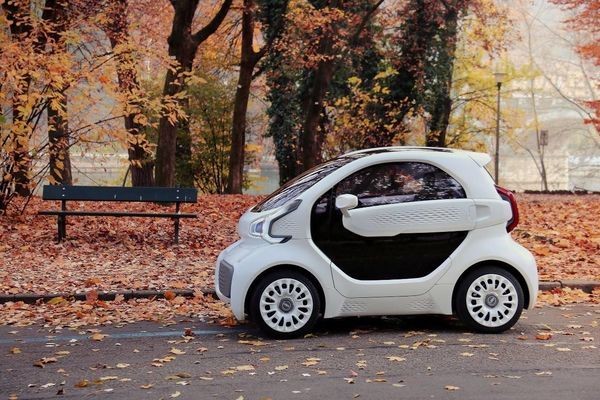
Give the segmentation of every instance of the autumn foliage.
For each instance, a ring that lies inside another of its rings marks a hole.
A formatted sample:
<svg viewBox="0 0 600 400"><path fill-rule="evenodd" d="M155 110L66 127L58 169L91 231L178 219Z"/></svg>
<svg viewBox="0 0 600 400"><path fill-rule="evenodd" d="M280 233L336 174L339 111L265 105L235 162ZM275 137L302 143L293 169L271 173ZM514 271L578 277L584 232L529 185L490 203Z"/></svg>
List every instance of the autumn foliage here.
<svg viewBox="0 0 600 400"><path fill-rule="evenodd" d="M571 17L567 18L566 22L570 29L581 34L582 40L578 43L577 50L584 58L588 60L596 66L600 66L600 0L552 0L553 3L560 5L571 13ZM587 121L595 126L597 132L600 132L600 100L593 99L585 102L592 112Z"/></svg>

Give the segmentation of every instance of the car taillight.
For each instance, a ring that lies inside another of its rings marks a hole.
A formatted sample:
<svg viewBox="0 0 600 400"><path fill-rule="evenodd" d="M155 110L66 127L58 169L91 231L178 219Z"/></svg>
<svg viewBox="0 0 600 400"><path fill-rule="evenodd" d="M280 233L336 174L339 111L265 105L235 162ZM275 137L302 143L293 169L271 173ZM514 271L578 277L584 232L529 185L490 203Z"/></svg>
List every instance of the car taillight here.
<svg viewBox="0 0 600 400"><path fill-rule="evenodd" d="M512 218L508 221L506 226L507 232L511 232L519 223L519 213L516 199L513 193L510 191L497 185L496 184L496 189L501 198L509 203L511 207L512 214Z"/></svg>

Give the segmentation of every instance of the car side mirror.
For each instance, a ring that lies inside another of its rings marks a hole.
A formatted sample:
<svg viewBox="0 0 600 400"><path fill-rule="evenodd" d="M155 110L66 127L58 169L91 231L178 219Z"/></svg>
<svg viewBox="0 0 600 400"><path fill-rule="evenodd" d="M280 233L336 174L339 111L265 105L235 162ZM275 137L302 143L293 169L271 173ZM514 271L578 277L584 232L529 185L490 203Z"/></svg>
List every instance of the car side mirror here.
<svg viewBox="0 0 600 400"><path fill-rule="evenodd" d="M349 216L348 210L352 209L358 206L358 197L352 194L343 194L336 197L335 202L335 206L341 211L344 216Z"/></svg>

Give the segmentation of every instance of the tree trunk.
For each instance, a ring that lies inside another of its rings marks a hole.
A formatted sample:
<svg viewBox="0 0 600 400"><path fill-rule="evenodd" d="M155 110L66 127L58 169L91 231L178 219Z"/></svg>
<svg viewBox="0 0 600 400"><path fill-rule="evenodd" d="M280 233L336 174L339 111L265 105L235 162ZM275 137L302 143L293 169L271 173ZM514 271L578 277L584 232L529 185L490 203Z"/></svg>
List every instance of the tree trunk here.
<svg viewBox="0 0 600 400"><path fill-rule="evenodd" d="M253 46L255 5L253 0L244 0L244 9L242 19L242 35L240 68L237 87L234 102L234 106L232 126L232 137L229 161L228 189L228 193L237 194L241 194L243 185L243 172L245 156L246 117L253 72L260 55L254 51Z"/></svg>
<svg viewBox="0 0 600 400"><path fill-rule="evenodd" d="M334 73L340 67L338 59L334 58L333 49L334 39L333 35L338 33L331 32L331 28L325 30L320 41L318 52L323 58L319 63L314 74L308 98L305 104L305 114L301 139L302 163L302 170L305 171L319 164L322 160L322 148L325 132L320 129L325 117L323 114L325 109L324 102L329 90ZM372 4L356 27L350 38L348 46L352 47L357 44L361 33L384 0L379 0ZM343 8L343 3L334 0L326 3L329 8Z"/></svg>
<svg viewBox="0 0 600 400"><path fill-rule="evenodd" d="M52 95L55 101L48 101L47 111L49 148L49 171L52 184L72 185L72 174L69 149L70 148L67 111L68 105L66 90L70 84L66 83ZM61 39L61 33L65 32L68 27L68 2L59 0L47 0L42 14L42 19L50 24L51 29L46 36L40 34L37 46L40 52L44 52L47 46L49 54L56 54L67 49Z"/></svg>
<svg viewBox="0 0 600 400"><path fill-rule="evenodd" d="M449 90L443 94L441 94L435 99L431 116L429 123L429 131L426 135L426 146L431 147L446 147L446 136L452 104L452 100L450 96L450 90Z"/></svg>
<svg viewBox="0 0 600 400"><path fill-rule="evenodd" d="M14 192L22 196L27 196L31 194L30 183L30 175L31 159L29 153L29 143L32 132L27 120L27 116L22 114L20 110L23 105L18 96L23 95L27 96L31 81L31 76L26 76L21 82L20 86L16 88L13 93L12 104L12 120L10 136L10 141L15 144L10 155L10 174L15 186ZM32 27L28 18L30 18L29 3L24 5L14 1L5 1L1 4L9 26L10 35L13 41L17 42L31 33ZM0 177L1 180L6 178Z"/></svg>
<svg viewBox="0 0 600 400"><path fill-rule="evenodd" d="M131 50L123 51L123 47L127 46L129 41L129 35L127 18L128 14L127 0L113 0L109 5L109 17L105 30L110 42L113 52L117 49L122 51L116 58L117 62L117 76L120 93L125 97L125 109L130 111L124 117L125 128L128 134L127 144L132 186L154 186L154 177L153 173L154 161L149 148L149 143L144 133L144 126L136 121L136 116L141 113L137 98L140 94L140 87L134 57Z"/></svg>
<svg viewBox="0 0 600 400"><path fill-rule="evenodd" d="M452 105L452 100L451 95L453 72L458 31L458 17L459 13L456 8L449 8L445 18L444 31L439 34L443 37L438 53L438 60L437 75L435 81L439 89L434 92L438 94L433 100L430 106L430 112L429 131L426 137L426 145L433 147L446 147L446 136Z"/></svg>
<svg viewBox="0 0 600 400"><path fill-rule="evenodd" d="M171 33L168 39L169 55L175 59L177 63L174 70L170 68L167 73L163 90L163 98L174 98L185 90L185 78L187 73L191 72L194 59L199 45L215 32L227 14L233 0L224 0L219 10L210 22L196 33L192 33L192 26L193 20L199 0L171 0L174 10L174 15ZM159 121L158 144L156 154L156 164L155 177L157 186L172 187L176 182L176 164L178 152L184 155L183 164L187 167L191 164L184 158L191 154L191 138L189 130L189 124L185 123L183 127L183 141L178 150L177 141L179 122L169 120L168 116L162 116ZM178 99L179 106L185 107L185 102Z"/></svg>
<svg viewBox="0 0 600 400"><path fill-rule="evenodd" d="M195 182L194 178L195 172L193 165L192 154L192 138L189 119L184 119L179 122L177 127L176 152L176 159L175 182L177 186L186 187L193 187ZM181 102L183 109L189 110L189 98L185 97Z"/></svg>
<svg viewBox="0 0 600 400"><path fill-rule="evenodd" d="M73 185L69 146L69 142L68 119L66 118L67 102L67 96L64 91L58 95L59 107L56 109L49 105L47 109L48 121L49 153L50 173L52 184Z"/></svg>
<svg viewBox="0 0 600 400"><path fill-rule="evenodd" d="M332 38L327 33L321 41L319 53L327 58L319 62L317 69L314 75L310 91L306 105L302 136L302 169L305 171L315 166L321 162L321 141L319 137L324 132L319 132L319 126L321 119L321 114L324 108L324 100L329 88L334 71L334 60L329 57L332 49Z"/></svg>

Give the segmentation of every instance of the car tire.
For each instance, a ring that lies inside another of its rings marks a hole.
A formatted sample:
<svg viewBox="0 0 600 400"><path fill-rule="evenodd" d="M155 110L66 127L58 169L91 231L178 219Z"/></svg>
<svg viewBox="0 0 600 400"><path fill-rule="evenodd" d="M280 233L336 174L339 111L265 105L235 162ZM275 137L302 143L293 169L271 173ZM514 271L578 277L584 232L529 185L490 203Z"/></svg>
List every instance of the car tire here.
<svg viewBox="0 0 600 400"><path fill-rule="evenodd" d="M495 266L486 266L469 273L459 282L455 298L455 310L458 317L463 323L473 330L484 333L499 333L510 329L519 319L524 306L524 293L519 281L508 270Z"/></svg>
<svg viewBox="0 0 600 400"><path fill-rule="evenodd" d="M298 337L308 333L313 328L319 317L321 306L321 300L317 289L312 281L303 274L290 270L283 270L270 273L263 277L253 290L249 305L251 318L268 336L283 339Z"/></svg>

